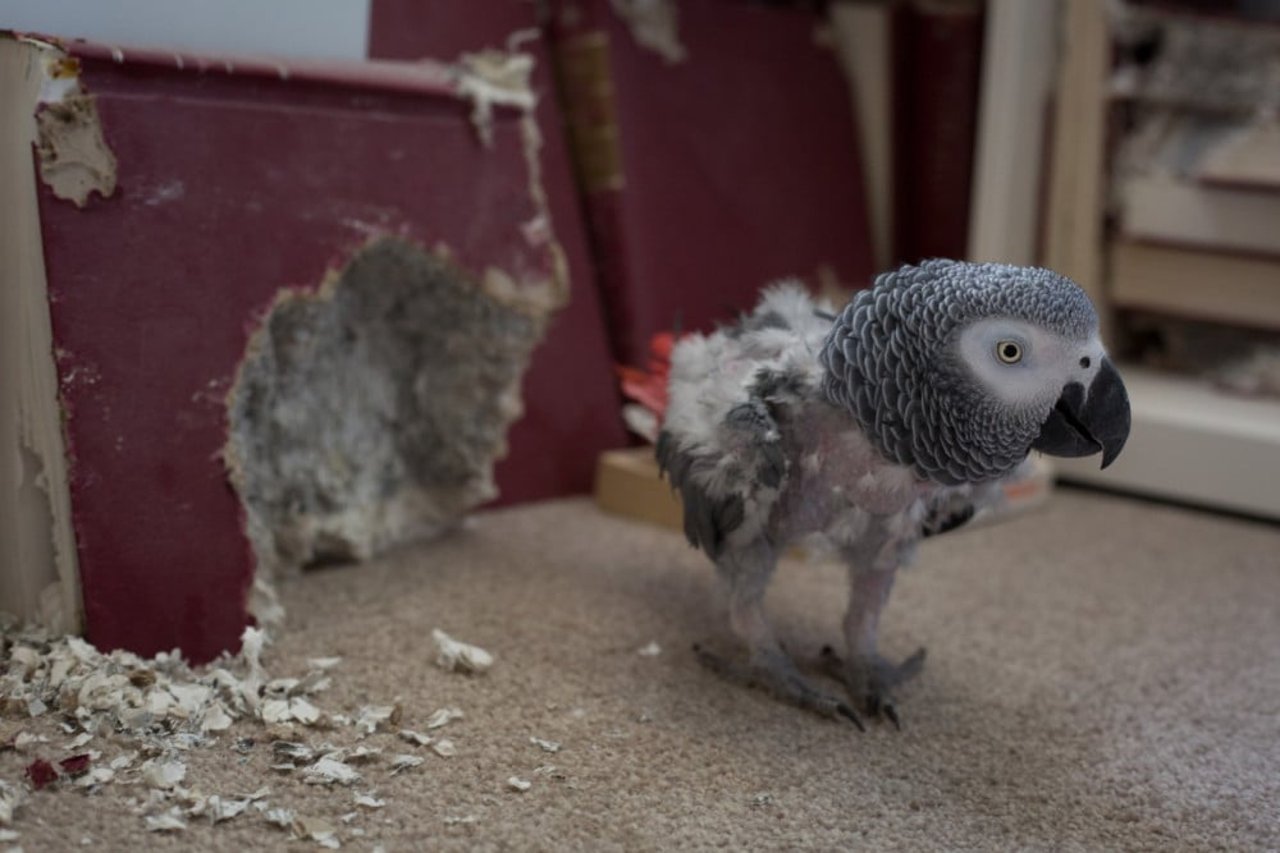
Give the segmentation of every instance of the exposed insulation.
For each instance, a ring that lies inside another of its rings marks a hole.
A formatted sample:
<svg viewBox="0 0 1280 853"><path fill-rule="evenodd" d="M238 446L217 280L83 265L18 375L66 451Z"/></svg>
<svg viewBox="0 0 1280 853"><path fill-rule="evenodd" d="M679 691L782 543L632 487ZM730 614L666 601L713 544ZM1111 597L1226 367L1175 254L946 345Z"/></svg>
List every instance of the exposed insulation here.
<svg viewBox="0 0 1280 853"><path fill-rule="evenodd" d="M476 282L446 259L395 237L373 240L315 292L288 291L279 298L252 339L230 399L228 461L247 513L249 532L258 556L260 570L337 559L363 559L392 544L436 533L454 524L464 512L496 495L491 466L505 451L505 429L521 413L519 383L550 308L526 299L495 270Z"/></svg>

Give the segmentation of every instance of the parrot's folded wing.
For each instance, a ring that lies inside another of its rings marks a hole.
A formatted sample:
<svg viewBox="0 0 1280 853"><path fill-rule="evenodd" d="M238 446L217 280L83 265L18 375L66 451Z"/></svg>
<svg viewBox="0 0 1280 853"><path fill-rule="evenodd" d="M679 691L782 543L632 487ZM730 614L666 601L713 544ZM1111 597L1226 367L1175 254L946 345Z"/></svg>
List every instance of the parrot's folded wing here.
<svg viewBox="0 0 1280 853"><path fill-rule="evenodd" d="M733 327L724 328L708 336L692 335L682 340L673 351L669 409L656 448L658 463L683 498L686 536L715 559L730 534L755 535L763 528L788 479L790 465L777 421L778 413L813 397L819 378L816 354L831 321L798 285L786 282L768 289L758 307Z"/></svg>
<svg viewBox="0 0 1280 853"><path fill-rule="evenodd" d="M680 440L669 431L660 432L656 450L659 466L681 495L684 512L684 529L689 542L714 558L720 553L728 536L744 526L757 531L767 520L773 505L784 486L788 471L788 463L782 448L777 426L766 405L758 398L738 404L729 411L717 430L714 449L704 448L702 452L682 446Z"/></svg>

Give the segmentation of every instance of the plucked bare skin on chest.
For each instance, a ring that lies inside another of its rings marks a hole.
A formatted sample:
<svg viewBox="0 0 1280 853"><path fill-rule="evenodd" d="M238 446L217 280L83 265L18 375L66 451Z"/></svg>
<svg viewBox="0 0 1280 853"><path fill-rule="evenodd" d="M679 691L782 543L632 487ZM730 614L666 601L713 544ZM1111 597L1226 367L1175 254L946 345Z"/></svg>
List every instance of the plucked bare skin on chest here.
<svg viewBox="0 0 1280 853"><path fill-rule="evenodd" d="M885 461L850 423L847 415L824 403L815 403L801 409L784 429L783 439L788 445L788 458L796 459L771 523L777 542L790 542L814 534L824 534L836 547L848 546L864 534L871 519L888 522L895 516L918 517L925 499L939 486L917 478L909 469Z"/></svg>

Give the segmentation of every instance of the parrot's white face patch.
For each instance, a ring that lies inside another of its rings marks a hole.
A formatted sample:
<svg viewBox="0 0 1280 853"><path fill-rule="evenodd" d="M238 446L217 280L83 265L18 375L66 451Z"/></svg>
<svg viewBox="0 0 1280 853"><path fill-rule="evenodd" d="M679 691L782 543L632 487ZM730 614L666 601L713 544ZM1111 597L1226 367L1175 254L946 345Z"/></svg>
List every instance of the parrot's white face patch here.
<svg viewBox="0 0 1280 853"><path fill-rule="evenodd" d="M1078 382L1088 389L1106 353L1096 334L1087 340L1071 340L1042 327L1013 318L990 318L976 321L961 332L957 344L957 357L983 388L1007 405L1018 408L1051 406L1068 383Z"/></svg>

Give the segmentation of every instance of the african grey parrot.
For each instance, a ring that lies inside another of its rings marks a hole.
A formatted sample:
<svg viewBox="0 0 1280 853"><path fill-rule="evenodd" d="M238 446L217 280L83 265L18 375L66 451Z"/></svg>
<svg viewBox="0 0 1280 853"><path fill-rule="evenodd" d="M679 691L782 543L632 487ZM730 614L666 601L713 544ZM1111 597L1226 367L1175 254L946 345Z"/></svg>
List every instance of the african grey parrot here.
<svg viewBox="0 0 1280 853"><path fill-rule="evenodd" d="M862 724L854 708L898 722L888 691L922 667L924 649L897 665L877 655L877 624L898 568L910 560L921 538L965 522L1033 450L1068 458L1101 452L1103 468L1117 457L1130 431L1128 395L1099 338L1097 314L1085 293L1071 280L1045 269L932 260L880 275L837 315L816 302L794 281L768 287L756 309L731 328L684 337L672 352L668 405L655 450L661 468L682 497L686 538L711 558L727 584L730 625L750 651L745 665L698 648L701 662L730 679L758 686L802 707ZM845 655L823 650L828 668L845 682L852 704L812 685L784 650L764 615L762 601L780 552L795 541L816 536L841 555L849 568L850 600L843 624Z"/></svg>

